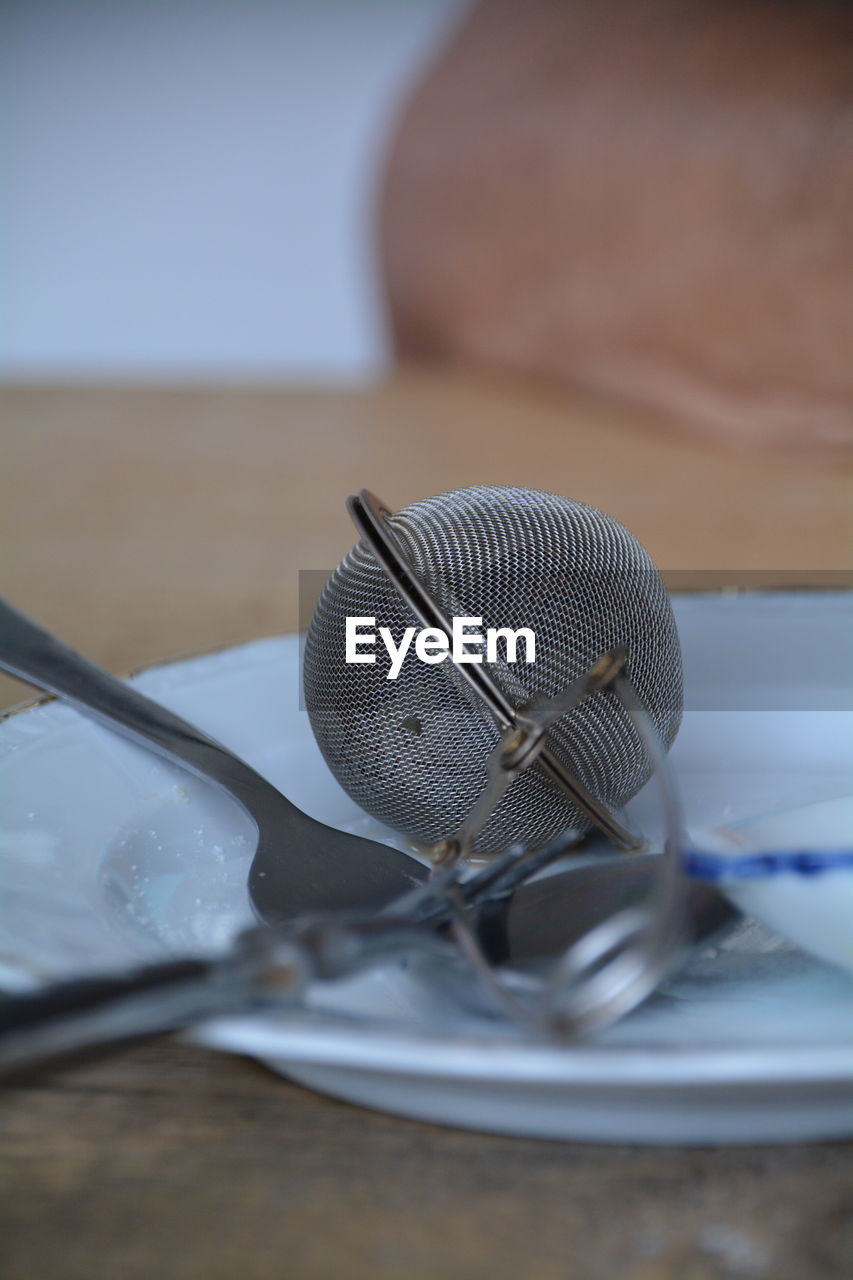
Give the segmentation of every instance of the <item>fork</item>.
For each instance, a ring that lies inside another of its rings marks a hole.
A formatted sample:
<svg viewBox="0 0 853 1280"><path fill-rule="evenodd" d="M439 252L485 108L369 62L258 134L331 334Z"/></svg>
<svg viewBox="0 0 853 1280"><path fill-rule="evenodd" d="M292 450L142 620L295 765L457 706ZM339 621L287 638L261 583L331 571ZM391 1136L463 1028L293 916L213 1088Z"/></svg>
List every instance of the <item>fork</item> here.
<svg viewBox="0 0 853 1280"><path fill-rule="evenodd" d="M308 912L377 909L426 880L427 870L416 858L382 844L332 828L305 814L256 771L213 738L84 657L0 598L0 668L68 701L88 715L214 784L238 802L257 828L258 840L248 879L251 902L259 918L268 925L280 924Z"/></svg>

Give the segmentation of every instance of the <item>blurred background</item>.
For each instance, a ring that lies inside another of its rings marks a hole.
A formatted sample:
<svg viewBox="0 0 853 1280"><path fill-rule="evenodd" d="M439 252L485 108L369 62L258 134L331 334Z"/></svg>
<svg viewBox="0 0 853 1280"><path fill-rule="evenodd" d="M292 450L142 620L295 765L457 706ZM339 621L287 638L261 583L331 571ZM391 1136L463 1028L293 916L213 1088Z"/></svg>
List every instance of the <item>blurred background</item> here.
<svg viewBox="0 0 853 1280"><path fill-rule="evenodd" d="M736 442L852 451L853 418L853 12L840 0L757 0L750 4L687 0L411 0L285 0L176 0L169 4L99 0L2 0L3 313L0 376L13 379L359 382L386 373L393 359L504 372L653 408L668 425Z"/></svg>
<svg viewBox="0 0 853 1280"><path fill-rule="evenodd" d="M842 0L643 0L170 0L0 0L2 135L0 386L4 409L0 498L6 545L3 591L105 664L120 670L163 655L295 628L298 570L331 570L353 538L343 498L366 484L395 507L463 484L516 484L564 493L613 513L643 542L673 585L730 585L755 572L763 583L832 581L849 563L853 438L853 14Z"/></svg>
<svg viewBox="0 0 853 1280"><path fill-rule="evenodd" d="M167 4L130 0L3 0L0 79L3 104L2 320L0 373L8 377L134 379L361 378L387 367L388 344L379 295L374 246L375 188L391 125L402 95L462 9L462 0L320 0L316 3L274 0L176 0Z"/></svg>

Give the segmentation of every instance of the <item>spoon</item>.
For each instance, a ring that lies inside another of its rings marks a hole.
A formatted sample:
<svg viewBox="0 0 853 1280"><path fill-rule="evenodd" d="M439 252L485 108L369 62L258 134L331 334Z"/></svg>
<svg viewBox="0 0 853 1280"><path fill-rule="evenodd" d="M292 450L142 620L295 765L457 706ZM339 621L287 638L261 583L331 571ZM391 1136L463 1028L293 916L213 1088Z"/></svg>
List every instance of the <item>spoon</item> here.
<svg viewBox="0 0 853 1280"><path fill-rule="evenodd" d="M258 829L258 840L248 879L250 897L259 919L272 926L309 912L376 909L424 881L429 870L411 856L374 841L336 830L308 816L245 762L202 731L92 663L0 598L0 668L74 704L78 709L219 787L239 803Z"/></svg>

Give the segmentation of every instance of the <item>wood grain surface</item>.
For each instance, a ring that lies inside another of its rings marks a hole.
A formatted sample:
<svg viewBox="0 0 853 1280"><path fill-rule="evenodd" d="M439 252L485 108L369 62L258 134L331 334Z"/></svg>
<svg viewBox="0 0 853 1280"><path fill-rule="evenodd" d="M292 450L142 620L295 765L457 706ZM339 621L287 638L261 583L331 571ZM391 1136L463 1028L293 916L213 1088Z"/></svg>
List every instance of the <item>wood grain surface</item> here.
<svg viewBox="0 0 853 1280"><path fill-rule="evenodd" d="M852 468L821 457L715 448L668 432L655 421L600 402L571 400L517 383L412 373L372 390L5 388L0 452L1 588L8 597L110 669L119 670L174 655L296 628L299 569L331 569L354 540L343 500L361 487L373 488L391 507L467 484L516 484L556 491L603 508L633 531L671 581L696 586L737 581L813 582L850 569L853 540ZM21 693L0 683L0 707Z"/></svg>
<svg viewBox="0 0 853 1280"><path fill-rule="evenodd" d="M163 1040L7 1088L0 1103L0 1275L6 1280L46 1276L118 1280L365 1276L377 1280L557 1279L704 1280L709 1276L802 1280L849 1275L853 1238L850 1144L707 1150L616 1148L498 1138L389 1118L332 1101L279 1080L252 1063ZM516 483L560 491L608 509L637 534L662 567L685 584L838 581L848 567L851 537L850 473L817 458L723 451L668 434L651 421L516 384L410 374L369 390L10 387L3 392L0 591L114 671L295 627L298 570L331 568L353 539L342 499L364 485L393 505L468 483ZM24 686L4 680L0 706L25 697Z"/></svg>

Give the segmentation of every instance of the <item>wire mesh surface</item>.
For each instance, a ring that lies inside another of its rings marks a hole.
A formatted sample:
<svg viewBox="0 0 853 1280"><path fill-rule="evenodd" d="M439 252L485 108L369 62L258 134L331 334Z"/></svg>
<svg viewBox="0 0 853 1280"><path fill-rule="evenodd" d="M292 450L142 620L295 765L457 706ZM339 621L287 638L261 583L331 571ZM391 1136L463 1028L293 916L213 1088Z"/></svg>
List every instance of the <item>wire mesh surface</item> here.
<svg viewBox="0 0 853 1280"><path fill-rule="evenodd" d="M516 708L540 693L553 697L615 644L629 649L628 675L667 747L677 733L682 711L682 676L678 637L665 587L645 550L618 522L596 509L553 494L511 487L480 487L458 490L419 502L390 518L414 569L448 616L482 616L484 628L532 628L536 637L536 662L509 664L504 645L491 672ZM486 784L486 761L501 736L496 722L450 660L432 666L419 661L412 645L396 681L387 679L391 661L381 641L376 644L374 665L345 663L346 616L373 617L400 642L406 627L421 627L365 546L359 542L332 574L319 600L306 640L304 675L305 698L313 730L326 761L347 793L372 816L418 841L432 843L457 831ZM551 747L595 796L618 810L647 780L652 770L632 721L612 691L599 691L558 721L549 732ZM519 839L534 847L569 828L585 831L590 823L555 784L534 767L516 779L481 833L475 849L491 852Z"/></svg>

